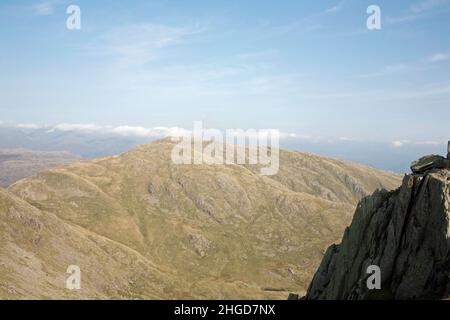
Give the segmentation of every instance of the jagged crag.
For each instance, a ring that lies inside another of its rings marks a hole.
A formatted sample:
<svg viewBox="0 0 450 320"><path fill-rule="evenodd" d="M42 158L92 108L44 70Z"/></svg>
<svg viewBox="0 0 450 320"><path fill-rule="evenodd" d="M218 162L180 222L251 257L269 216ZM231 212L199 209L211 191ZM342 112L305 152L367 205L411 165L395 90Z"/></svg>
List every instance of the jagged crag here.
<svg viewBox="0 0 450 320"><path fill-rule="evenodd" d="M414 299L437 299L449 297L450 251L449 207L450 179L450 171L441 165L434 167L427 166L424 171L416 170L417 162L413 164L413 174L405 176L401 187L394 191L377 191L371 196L365 197L359 204L350 227L346 229L341 244L329 247L310 285L305 300L325 300ZM379 266L381 271L381 290L369 290L367 284L368 277L367 268L372 265Z"/></svg>

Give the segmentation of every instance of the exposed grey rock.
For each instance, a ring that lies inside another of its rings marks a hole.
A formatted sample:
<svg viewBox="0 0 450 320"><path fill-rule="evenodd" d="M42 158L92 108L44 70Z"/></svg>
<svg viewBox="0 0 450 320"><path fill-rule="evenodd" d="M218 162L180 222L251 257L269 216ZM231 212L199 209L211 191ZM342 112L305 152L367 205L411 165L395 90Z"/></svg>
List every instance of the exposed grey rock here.
<svg viewBox="0 0 450 320"><path fill-rule="evenodd" d="M450 141L448 141L447 156L447 158L450 162Z"/></svg>
<svg viewBox="0 0 450 320"><path fill-rule="evenodd" d="M299 300L299 295L297 294L290 293L288 297L288 300Z"/></svg>
<svg viewBox="0 0 450 320"><path fill-rule="evenodd" d="M318 270L315 275L306 295L306 299L349 299L353 300L372 299L425 299L442 297L448 291L450 268L450 233L449 224L450 170L431 170L422 175L406 175L400 188L394 192L379 191L365 198L359 203L351 226L346 230L341 244L329 247ZM381 290L368 290L367 285L367 268L372 265L380 266L381 272Z"/></svg>
<svg viewBox="0 0 450 320"><path fill-rule="evenodd" d="M413 162L411 165L411 169L413 173L418 174L422 174L426 172L427 171L434 169L445 169L449 168L449 160L441 156L437 155L429 155L424 157L423 157L418 160Z"/></svg>

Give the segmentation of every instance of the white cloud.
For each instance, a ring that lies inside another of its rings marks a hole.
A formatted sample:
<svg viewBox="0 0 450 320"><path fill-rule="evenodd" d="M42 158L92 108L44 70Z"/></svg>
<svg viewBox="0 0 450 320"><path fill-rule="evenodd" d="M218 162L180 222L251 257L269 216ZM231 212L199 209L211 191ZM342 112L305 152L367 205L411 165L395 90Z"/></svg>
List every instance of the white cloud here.
<svg viewBox="0 0 450 320"><path fill-rule="evenodd" d="M186 134L188 131L182 128L174 127L161 127L147 128L139 126L130 126L126 125L116 126L104 126L93 124L73 124L63 123L47 128L48 132L61 131L73 131L91 134L109 134L121 136L128 136L152 138L167 137L169 136L182 135Z"/></svg>
<svg viewBox="0 0 450 320"><path fill-rule="evenodd" d="M17 124L16 126L17 128L26 129L38 129L42 128L42 126L34 124Z"/></svg>
<svg viewBox="0 0 450 320"><path fill-rule="evenodd" d="M404 146L405 144L409 144L411 142L407 140L397 140L392 142L392 146L396 148L400 148Z"/></svg>
<svg viewBox="0 0 450 320"><path fill-rule="evenodd" d="M147 137L151 138L177 136L183 136L189 133L189 130L177 127L160 127L148 128L133 126L119 126L111 128L111 132L122 136L128 136Z"/></svg>
<svg viewBox="0 0 450 320"><path fill-rule="evenodd" d="M90 124L84 124L64 123L53 125L42 125L30 123L26 124L17 124L12 127L23 129L39 129L46 130L47 133L53 133L58 131L67 132L74 132L86 134L96 134L123 137L130 137L152 139L160 139L170 137L178 137L189 136L193 134L193 130L179 127L170 127L160 126L149 128L139 126L121 125L117 126ZM318 143L329 143L327 144L343 143L370 142L370 140L348 137L343 136L338 138L331 138L308 135L304 135L288 132L278 131L280 140L295 139L299 141L304 141ZM401 148L407 146L427 146L446 145L448 142L433 140L417 141L405 139L394 140L390 143L393 148ZM261 129L254 131L258 137L263 138L267 136L274 129ZM242 129L246 136L253 131L247 131L247 129ZM214 128L202 128L203 132ZM219 131L226 135L226 129Z"/></svg>
<svg viewBox="0 0 450 320"><path fill-rule="evenodd" d="M339 139L338 140L342 142L361 142L364 140L354 138L346 137L339 137Z"/></svg>
<svg viewBox="0 0 450 320"><path fill-rule="evenodd" d="M246 60L251 60L263 58L271 57L279 54L281 52L278 50L264 50L266 51L250 52L244 53L237 55L238 60L239 59Z"/></svg>
<svg viewBox="0 0 450 320"><path fill-rule="evenodd" d="M45 129L49 134L57 131L70 132L78 132L88 134L102 134L115 135L125 137L155 138L176 137L191 135L192 130L179 127L169 127L161 126L149 128L138 126L121 125L119 126L105 126L93 124L79 124L63 123L51 126L34 124L18 124L13 127L24 129ZM298 136L294 133L280 132L279 133L281 139L294 138ZM266 136L271 130L257 130L259 136ZM209 129L208 127L203 130Z"/></svg>
<svg viewBox="0 0 450 320"><path fill-rule="evenodd" d="M325 13L336 13L342 10L342 9L344 2L343 0L342 2L341 2L336 5L329 8L325 10Z"/></svg>
<svg viewBox="0 0 450 320"><path fill-rule="evenodd" d="M397 140L392 142L392 146L395 148L399 148L403 147L407 145L413 145L417 146L424 145L434 146L437 145L441 145L445 144L445 142L439 141L412 141L404 139L405 140Z"/></svg>
<svg viewBox="0 0 450 320"><path fill-rule="evenodd" d="M361 75L357 76L360 78L368 78L382 76L390 75L401 72L411 69L411 66L406 64L399 64L397 65L389 65L384 67L380 70L375 72Z"/></svg>
<svg viewBox="0 0 450 320"><path fill-rule="evenodd" d="M337 13L341 11L342 11L343 8L346 1L347 0L343 0L338 3L335 4L335 5L328 8L319 14L321 15L325 15Z"/></svg>
<svg viewBox="0 0 450 320"><path fill-rule="evenodd" d="M55 7L60 4L62 4L62 0L46 0L48 1L43 1L37 4L32 7L33 11L36 15L42 16L51 15L55 12Z"/></svg>
<svg viewBox="0 0 450 320"><path fill-rule="evenodd" d="M338 6L334 6L326 10L326 12L331 13L340 11L340 7Z"/></svg>
<svg viewBox="0 0 450 320"><path fill-rule="evenodd" d="M419 2L412 5L401 15L396 17L392 17L388 16L385 21L392 24L401 23L413 21L422 17L432 12L435 8L440 8L449 4L449 0L424 0L426 1Z"/></svg>
<svg viewBox="0 0 450 320"><path fill-rule="evenodd" d="M324 28L323 24L329 16L337 14L342 11L343 8L346 1L344 0L333 6L319 12L317 12L296 20L282 25L274 26L269 25L267 29L259 32L259 36L264 37L277 37L282 36L286 34L294 33L296 36L308 34Z"/></svg>
<svg viewBox="0 0 450 320"><path fill-rule="evenodd" d="M386 17L386 22L390 24L403 23L413 21L419 18L422 15L414 14L407 14L405 15L404 15L396 17L392 17L390 16Z"/></svg>
<svg viewBox="0 0 450 320"><path fill-rule="evenodd" d="M412 12L417 13L421 13L434 9L434 8L443 6L448 4L450 2L447 0L427 0L422 2L411 5L410 10Z"/></svg>
<svg viewBox="0 0 450 320"><path fill-rule="evenodd" d="M105 128L105 127L98 126L93 124L70 124L62 123L64 124L60 124L56 125L48 130L48 132L52 132L57 130L64 131L75 131L92 132L99 131Z"/></svg>
<svg viewBox="0 0 450 320"><path fill-rule="evenodd" d="M432 55L427 58L427 62L432 62L430 63L444 61L450 59L450 54L446 53L437 53Z"/></svg>
<svg viewBox="0 0 450 320"><path fill-rule="evenodd" d="M412 62L393 65L389 65L385 66L378 71L357 76L357 78L369 78L373 77L386 76L401 73L407 71L419 71L429 69L429 66L425 65L428 63L433 63L438 62L445 61L450 59L450 54L446 53L436 53L429 56L424 59Z"/></svg>
<svg viewBox="0 0 450 320"><path fill-rule="evenodd" d="M173 27L165 25L145 23L147 24L136 24L119 27L114 29L108 34L98 39L94 45L87 46L86 51L91 54L104 57L111 57L115 61L117 66L124 67L141 66L159 57L161 49L186 42L188 38L195 35L203 32L204 28L199 26L189 27Z"/></svg>
<svg viewBox="0 0 450 320"><path fill-rule="evenodd" d="M445 142L433 141L420 141L413 144L420 145L441 145L445 144Z"/></svg>

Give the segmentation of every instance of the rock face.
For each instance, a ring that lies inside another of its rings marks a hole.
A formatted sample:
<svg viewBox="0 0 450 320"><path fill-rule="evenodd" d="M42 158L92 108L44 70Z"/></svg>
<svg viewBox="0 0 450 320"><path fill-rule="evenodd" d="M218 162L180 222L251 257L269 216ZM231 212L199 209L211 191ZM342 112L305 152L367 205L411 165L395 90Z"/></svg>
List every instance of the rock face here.
<svg viewBox="0 0 450 320"><path fill-rule="evenodd" d="M448 141L447 152L447 160L449 160L450 162L450 141Z"/></svg>
<svg viewBox="0 0 450 320"><path fill-rule="evenodd" d="M327 251L318 270L315 275L306 295L306 299L348 299L352 300L375 299L431 299L449 296L450 252L449 205L450 181L450 171L445 169L434 169L423 174L406 175L400 188L393 192L377 191L371 196L364 198L358 205L352 224L346 230L341 244L331 246ZM367 279L372 275L367 273L367 268L372 265L379 266L381 273L381 290L368 290Z"/></svg>

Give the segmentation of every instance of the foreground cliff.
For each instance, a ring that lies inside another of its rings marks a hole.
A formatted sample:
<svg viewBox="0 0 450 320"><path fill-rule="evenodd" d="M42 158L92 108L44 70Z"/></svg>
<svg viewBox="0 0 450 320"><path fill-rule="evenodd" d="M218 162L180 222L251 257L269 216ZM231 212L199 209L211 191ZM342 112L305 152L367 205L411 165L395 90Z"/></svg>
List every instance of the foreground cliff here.
<svg viewBox="0 0 450 320"><path fill-rule="evenodd" d="M450 251L449 206L450 180L450 170L441 168L433 168L420 174L406 175L400 188L394 192L378 191L362 200L358 206L351 226L346 230L341 244L330 246L307 292L306 299L356 299L429 299L449 297ZM381 289L368 290L367 280L372 274L368 270L368 266L378 266L381 273Z"/></svg>

